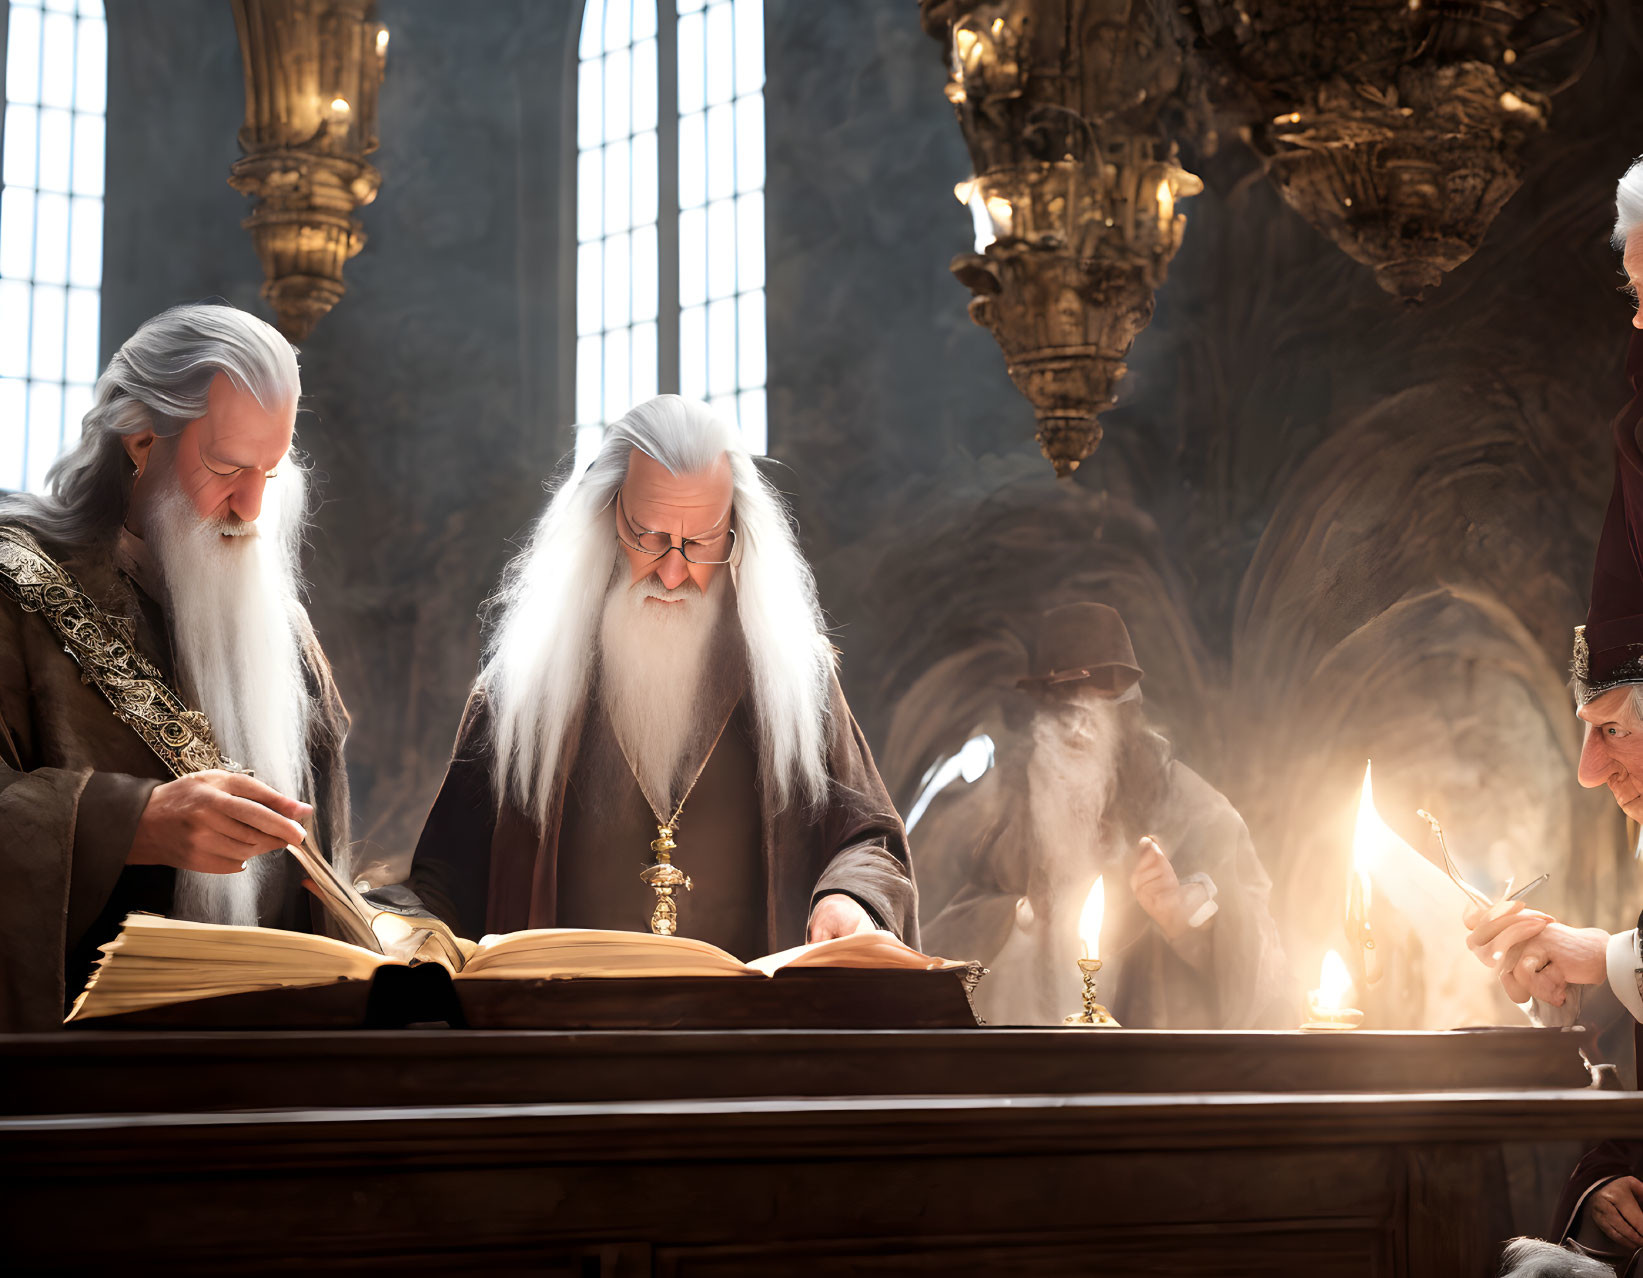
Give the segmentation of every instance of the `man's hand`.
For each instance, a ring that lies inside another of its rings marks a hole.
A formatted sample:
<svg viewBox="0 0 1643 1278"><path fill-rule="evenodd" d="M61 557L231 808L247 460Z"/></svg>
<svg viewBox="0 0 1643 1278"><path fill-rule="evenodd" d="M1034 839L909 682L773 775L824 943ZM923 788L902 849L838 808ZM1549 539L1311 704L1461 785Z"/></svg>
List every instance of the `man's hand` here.
<svg viewBox="0 0 1643 1278"><path fill-rule="evenodd" d="M1643 1186L1643 1181L1631 1176L1624 1176L1611 1181L1590 1195L1584 1209L1592 1220L1607 1237L1628 1248L1643 1248Z"/></svg>
<svg viewBox="0 0 1643 1278"><path fill-rule="evenodd" d="M1200 883L1181 884L1173 866L1155 841L1148 837L1140 839L1138 855L1130 876L1130 886L1135 897L1169 942L1174 943L1191 931L1191 920L1210 899L1209 891Z"/></svg>
<svg viewBox="0 0 1643 1278"><path fill-rule="evenodd" d="M1462 916L1471 931L1467 944L1482 963L1495 969L1507 996L1516 1004L1533 997L1552 1006L1562 1006L1566 1000L1568 984L1591 985L1602 984L1607 974L1606 949L1610 935L1601 929L1574 929L1555 921L1550 915L1526 908L1521 901L1501 901L1485 910L1474 906Z"/></svg>
<svg viewBox="0 0 1643 1278"><path fill-rule="evenodd" d="M312 806L287 798L251 776L211 769L162 784L153 791L139 821L127 864L162 864L205 873L237 873L251 857L301 841L305 832L300 822L312 816Z"/></svg>
<svg viewBox="0 0 1643 1278"><path fill-rule="evenodd" d="M1563 1006L1568 985L1598 985L1605 982L1607 975L1607 950L1610 934L1599 928L1577 929L1552 921L1536 937L1520 946L1521 952L1508 953L1502 960L1503 987L1508 964L1513 984L1539 1000L1554 1006Z"/></svg>
<svg viewBox="0 0 1643 1278"><path fill-rule="evenodd" d="M1502 958L1516 947L1538 935L1554 919L1548 914L1527 908L1522 900L1503 900L1485 909L1475 905L1467 909L1462 916L1463 922L1470 932L1467 943L1476 958L1486 966L1498 969Z"/></svg>
<svg viewBox="0 0 1643 1278"><path fill-rule="evenodd" d="M876 925L863 907L853 898L844 894L834 893L822 897L811 913L807 940L812 943L876 929Z"/></svg>

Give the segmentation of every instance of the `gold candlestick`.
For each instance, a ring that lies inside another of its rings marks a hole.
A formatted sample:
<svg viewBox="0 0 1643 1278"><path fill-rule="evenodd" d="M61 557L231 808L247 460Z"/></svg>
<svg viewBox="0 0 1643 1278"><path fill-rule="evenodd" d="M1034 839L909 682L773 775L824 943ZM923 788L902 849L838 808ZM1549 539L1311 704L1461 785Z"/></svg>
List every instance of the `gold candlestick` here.
<svg viewBox="0 0 1643 1278"><path fill-rule="evenodd" d="M1063 1023L1069 1026L1102 1027L1120 1027L1118 1023L1098 1000L1096 976L1102 965L1102 960L1082 958L1076 961L1083 975L1083 1010L1078 1014L1066 1016Z"/></svg>

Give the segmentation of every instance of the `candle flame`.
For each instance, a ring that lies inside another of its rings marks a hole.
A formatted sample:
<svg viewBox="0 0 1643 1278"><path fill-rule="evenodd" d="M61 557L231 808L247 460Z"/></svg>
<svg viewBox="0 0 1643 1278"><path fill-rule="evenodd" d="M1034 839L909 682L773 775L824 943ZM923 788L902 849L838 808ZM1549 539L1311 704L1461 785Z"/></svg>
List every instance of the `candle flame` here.
<svg viewBox="0 0 1643 1278"><path fill-rule="evenodd" d="M1078 930L1086 959L1100 959L1100 936L1104 913L1104 884L1102 876L1098 876L1093 883L1081 913Z"/></svg>
<svg viewBox="0 0 1643 1278"><path fill-rule="evenodd" d="M1348 940L1356 946L1353 923L1369 921L1372 911L1383 922L1399 921L1394 932L1421 957L1426 1004L1424 1028L1494 1023L1494 1013L1481 1011L1480 976L1487 990L1488 974L1480 970L1458 934L1459 894L1446 871L1408 843L1382 819L1375 805L1371 766L1366 765L1358 806L1348 882ZM1370 884L1375 896L1370 910Z"/></svg>
<svg viewBox="0 0 1643 1278"><path fill-rule="evenodd" d="M1380 817L1374 803L1371 763L1367 761L1357 814L1353 843L1353 871L1366 881L1372 874L1381 869L1389 843L1402 841Z"/></svg>
<svg viewBox="0 0 1643 1278"><path fill-rule="evenodd" d="M385 54L389 41L389 33L387 29L383 28L378 31L376 38L376 50L379 55Z"/></svg>
<svg viewBox="0 0 1643 1278"><path fill-rule="evenodd" d="M1156 193L1160 219L1165 220L1172 219L1174 212L1174 194L1167 179L1159 181Z"/></svg>
<svg viewBox="0 0 1643 1278"><path fill-rule="evenodd" d="M1353 990L1353 982L1345 963L1337 951L1329 950L1322 960L1318 988L1315 992L1315 1004L1320 1010L1339 1011L1346 1007Z"/></svg>
<svg viewBox="0 0 1643 1278"><path fill-rule="evenodd" d="M339 115L345 115L349 113L352 108L346 98L339 96L333 99L330 105L333 112Z"/></svg>

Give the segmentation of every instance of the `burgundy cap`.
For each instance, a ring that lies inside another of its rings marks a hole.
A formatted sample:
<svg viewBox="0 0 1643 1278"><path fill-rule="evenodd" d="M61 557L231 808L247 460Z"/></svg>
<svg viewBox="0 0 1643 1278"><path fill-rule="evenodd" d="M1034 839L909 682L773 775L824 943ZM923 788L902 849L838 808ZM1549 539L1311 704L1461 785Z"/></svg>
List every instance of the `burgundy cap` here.
<svg viewBox="0 0 1643 1278"><path fill-rule="evenodd" d="M1643 421L1643 330L1634 330L1628 353L1627 371L1635 396L1612 423L1616 463L1614 487L1597 546L1587 623L1575 630L1572 671L1579 684L1582 704L1615 687L1643 682L1643 449L1637 436Z"/></svg>

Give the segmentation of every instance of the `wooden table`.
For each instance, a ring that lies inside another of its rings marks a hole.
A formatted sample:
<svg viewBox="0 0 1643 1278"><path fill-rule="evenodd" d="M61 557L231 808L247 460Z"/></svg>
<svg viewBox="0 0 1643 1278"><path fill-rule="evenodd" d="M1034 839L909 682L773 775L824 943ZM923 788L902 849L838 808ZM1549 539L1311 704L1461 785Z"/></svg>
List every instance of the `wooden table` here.
<svg viewBox="0 0 1643 1278"><path fill-rule="evenodd" d="M1557 1175L1524 1189L1525 1167L1567 1164L1580 1144L1611 1136L1643 1138L1643 1095L1588 1089L1575 1034L1556 1031L1331 1035L977 1029L973 1031L96 1033L0 1037L0 1233L9 1270L204 1273L413 1271L586 1275L969 1274L1490 1275L1501 1239L1549 1209Z"/></svg>

